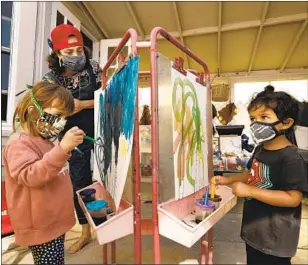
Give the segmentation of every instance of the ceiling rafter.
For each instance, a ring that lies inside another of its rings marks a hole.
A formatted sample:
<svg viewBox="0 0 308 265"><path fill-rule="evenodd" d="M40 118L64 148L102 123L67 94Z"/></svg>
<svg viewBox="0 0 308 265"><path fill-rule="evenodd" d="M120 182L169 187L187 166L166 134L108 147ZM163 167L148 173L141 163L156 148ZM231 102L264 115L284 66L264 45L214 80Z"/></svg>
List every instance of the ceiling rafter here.
<svg viewBox="0 0 308 265"><path fill-rule="evenodd" d="M303 21L307 19L308 19L308 13L300 13L302 14L298 14L285 16L273 18L266 18L263 24L263 27L268 26L284 24ZM221 28L221 32L224 32L236 30L247 29L251 28L260 27L261 23L261 20L255 20L253 21L248 21L236 23L222 25ZM187 30L182 31L182 36L185 37L203 35L209 34L216 33L220 30L218 26L213 26L211 27L205 27ZM178 31L174 31L176 32L171 32L169 33L175 37L179 37L180 35ZM147 35L146 38L147 40L150 39L150 35ZM163 39L163 37L159 35L159 39Z"/></svg>
<svg viewBox="0 0 308 265"><path fill-rule="evenodd" d="M217 51L217 69L218 75L219 77L220 70L221 52L221 36L222 18L222 3L220 0L218 3L218 39L217 46L218 44Z"/></svg>
<svg viewBox="0 0 308 265"><path fill-rule="evenodd" d="M280 68L280 72L283 72L293 53L302 35L305 30L306 27L308 23L308 17L302 24L300 28L289 49L286 56L285 57Z"/></svg>
<svg viewBox="0 0 308 265"><path fill-rule="evenodd" d="M88 9L86 8L82 2L76 2L77 7L79 7L79 8L85 15L89 20L89 22L90 22L92 26L98 34L99 34L100 38L106 38L105 34L103 32L100 27L95 21L93 17L90 13Z"/></svg>
<svg viewBox="0 0 308 265"><path fill-rule="evenodd" d="M98 27L103 34L106 39L109 39L110 37L110 35L107 30L97 18L95 15L91 15L94 14L95 14L93 8L91 7L89 2L84 1L82 2L76 2L81 4L79 5L81 9L87 16L93 20L92 22L94 22Z"/></svg>
<svg viewBox="0 0 308 265"><path fill-rule="evenodd" d="M131 2L126 1L125 3L128 10L130 14L130 15L134 22L138 30L138 31L144 41L145 35L145 34L140 22L137 17L135 12L131 4Z"/></svg>
<svg viewBox="0 0 308 265"><path fill-rule="evenodd" d="M261 17L261 24L258 30L257 36L256 39L252 53L252 55L249 64L248 70L248 74L250 73L254 62L255 58L259 45L261 37L262 32L263 30L264 24L268 10L268 9L270 2L265 2L264 4L263 11Z"/></svg>
<svg viewBox="0 0 308 265"><path fill-rule="evenodd" d="M183 39L183 37L181 23L178 10L177 3L173 1L172 4L173 9L174 11L177 27L179 34L179 36L178 36L185 47L184 37ZM190 68L190 62L188 57L186 53L184 53L185 60L187 63L188 68Z"/></svg>

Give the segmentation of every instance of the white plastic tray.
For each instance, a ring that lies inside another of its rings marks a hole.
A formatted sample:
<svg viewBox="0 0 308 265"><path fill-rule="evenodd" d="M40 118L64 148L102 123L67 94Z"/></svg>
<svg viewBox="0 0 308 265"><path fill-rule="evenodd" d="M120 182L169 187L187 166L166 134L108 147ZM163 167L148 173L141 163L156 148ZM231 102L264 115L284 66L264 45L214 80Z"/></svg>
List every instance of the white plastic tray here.
<svg viewBox="0 0 308 265"><path fill-rule="evenodd" d="M237 198L232 193L232 191L229 187L221 186L216 189L216 194L218 194L223 198L218 209L217 209L199 224L193 227L188 225L182 221L185 217L189 216L194 209L194 204L197 199L201 198L205 191L205 187L194 194L179 200L173 200L163 203L158 206L159 228L159 232L161 235L189 248L191 247L229 211L237 204Z"/></svg>
<svg viewBox="0 0 308 265"><path fill-rule="evenodd" d="M90 214L87 210L83 201L80 196L80 191L91 188L97 190L95 195L96 199L102 199L107 200L114 210L115 208L112 204L112 199L108 192L103 186L103 185L97 182L83 189L77 191L78 200L81 207L84 212L87 219L94 232L99 243L101 245L108 243L131 234L133 234L134 229L133 224L133 205L126 201L122 199L117 213L105 222L97 226L94 223Z"/></svg>

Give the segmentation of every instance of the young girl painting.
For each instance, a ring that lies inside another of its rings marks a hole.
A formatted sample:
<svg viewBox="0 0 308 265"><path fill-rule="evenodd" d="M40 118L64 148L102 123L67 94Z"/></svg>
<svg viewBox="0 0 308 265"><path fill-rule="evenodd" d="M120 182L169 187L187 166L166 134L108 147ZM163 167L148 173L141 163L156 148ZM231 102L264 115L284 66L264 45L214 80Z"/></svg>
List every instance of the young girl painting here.
<svg viewBox="0 0 308 265"><path fill-rule="evenodd" d="M64 264L64 237L66 232L75 225L73 190L68 170L67 160L70 156L70 152L83 141L84 132L76 127L69 129L59 144L54 145L52 141L56 139L59 133L63 129L66 122L65 118L74 112L74 100L70 93L64 88L58 85L45 82L39 82L25 96L18 105L14 114L13 127L13 133L10 137L3 151L3 159L5 171L6 193L8 209L17 244L29 246L33 255L35 264Z"/></svg>
<svg viewBox="0 0 308 265"><path fill-rule="evenodd" d="M241 237L246 242L247 264L263 264L280 265L291 264L291 259L296 253L299 237L301 218L301 207L302 193L307 191L307 169L304 161L298 153L298 149L291 141L298 115L298 102L288 94L284 92L274 92L273 86L267 86L264 91L260 93L253 99L248 107L248 111L250 116L252 137L258 145L248 165L248 170L241 174L228 177L215 176L214 180L217 185L225 185L232 184L233 193L237 196L245 198L241 232Z"/></svg>

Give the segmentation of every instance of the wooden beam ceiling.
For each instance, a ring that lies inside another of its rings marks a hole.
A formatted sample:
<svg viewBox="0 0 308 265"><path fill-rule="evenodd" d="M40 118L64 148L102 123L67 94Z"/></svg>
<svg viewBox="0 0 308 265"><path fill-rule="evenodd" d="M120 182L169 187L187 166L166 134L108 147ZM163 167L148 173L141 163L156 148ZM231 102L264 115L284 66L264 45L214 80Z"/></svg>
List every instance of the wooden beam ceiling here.
<svg viewBox="0 0 308 265"><path fill-rule="evenodd" d="M259 27L255 43L252 54L249 64L248 70L248 74L250 73L254 62L256 53L258 49L262 32L264 25L265 20L267 12L268 12L269 2L265 2L264 5L262 14L261 18L260 22L261 21L260 27Z"/></svg>
<svg viewBox="0 0 308 265"><path fill-rule="evenodd" d="M176 2L172 2L172 5L174 12L176 23L179 34L180 41L181 41L184 46L185 46L184 38L183 37L181 23L178 10L177 5L177 3ZM188 67L189 69L190 67L190 62L188 57L186 53L184 53L184 58L187 63Z"/></svg>
<svg viewBox="0 0 308 265"><path fill-rule="evenodd" d="M287 55L286 55L284 60L280 68L280 72L283 72L295 49L303 33L304 32L308 22L308 19L306 19L302 24L297 34L292 43L290 48L288 50Z"/></svg>
<svg viewBox="0 0 308 265"><path fill-rule="evenodd" d="M139 19L138 19L136 14L132 7L131 2L127 2L126 0L125 4L138 30L139 36L140 34L143 41L145 37L145 34L140 22Z"/></svg>
<svg viewBox="0 0 308 265"><path fill-rule="evenodd" d="M110 37L110 35L105 26L97 19L95 15L92 14L96 14L95 13L89 3L90 2L82 1L84 2L80 2L85 8L83 12L85 12L86 15L93 18L94 21L98 26L105 37L107 39L111 38ZM87 13L88 11L89 15Z"/></svg>
<svg viewBox="0 0 308 265"><path fill-rule="evenodd" d="M308 17L308 13L300 13L302 14L291 15L273 18L268 18L263 21L263 27L290 23L298 22L306 20ZM224 32L238 30L254 28L259 27L261 26L262 22L261 20L255 20L253 21L248 21L236 23L222 25L221 28L221 32ZM219 26L213 26L209 27L204 27L193 29L186 30L182 31L182 36L185 37L202 35L209 34L218 33L219 31ZM180 35L179 31L174 31L176 32L171 32L169 33L175 37L179 37ZM146 39L150 39L150 35L146 35Z"/></svg>

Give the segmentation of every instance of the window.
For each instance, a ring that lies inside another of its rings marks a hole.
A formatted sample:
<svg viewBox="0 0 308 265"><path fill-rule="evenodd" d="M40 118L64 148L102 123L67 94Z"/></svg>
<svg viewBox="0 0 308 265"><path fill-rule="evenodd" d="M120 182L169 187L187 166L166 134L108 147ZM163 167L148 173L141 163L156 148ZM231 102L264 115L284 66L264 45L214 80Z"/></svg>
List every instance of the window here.
<svg viewBox="0 0 308 265"><path fill-rule="evenodd" d="M62 3L58 2L53 2L52 5L51 24L51 29L52 29L58 25L63 24L67 24L72 25L78 29L80 29L80 21L76 18L74 14L69 11Z"/></svg>
<svg viewBox="0 0 308 265"><path fill-rule="evenodd" d="M261 82L239 83L235 83L233 90L233 100L235 104L241 104L248 105L254 95L264 90L264 87L269 84L275 87L275 91L283 91L291 95L300 101L308 101L308 80L286 80L284 81Z"/></svg>
<svg viewBox="0 0 308 265"><path fill-rule="evenodd" d="M56 24L57 26L61 24L64 24L64 16L58 11L57 10Z"/></svg>
<svg viewBox="0 0 308 265"><path fill-rule="evenodd" d="M236 83L234 84L233 93L233 102L236 104L242 104L246 106L248 105L254 95L265 89L263 88L269 84L269 82L252 82L250 83Z"/></svg>
<svg viewBox="0 0 308 265"><path fill-rule="evenodd" d="M55 27L60 24L68 24L73 26L77 28L77 29L81 31L84 41L85 46L89 48L91 52L90 54L91 58L98 61L99 59L99 42L86 28L82 27L81 26L80 22L76 16L60 2L53 2L52 5L51 23L50 28L51 30Z"/></svg>
<svg viewBox="0 0 308 265"><path fill-rule="evenodd" d="M105 39L100 41L100 65L103 66L106 64L112 53L118 45L120 43L121 39ZM131 52L131 41L129 40L123 48L121 52L121 56L123 57L127 57ZM117 60L114 60L114 61L110 67L107 72L107 77L111 77L118 65Z"/></svg>
<svg viewBox="0 0 308 265"><path fill-rule="evenodd" d="M9 86L10 74L11 49L11 36L12 14L13 2L1 2L1 67L2 65L1 74L1 120L6 122L7 118L7 106Z"/></svg>
<svg viewBox="0 0 308 265"><path fill-rule="evenodd" d="M149 105L150 107L151 103L151 91L150 87L147 87L143 88L139 88L139 106Z"/></svg>
<svg viewBox="0 0 308 265"><path fill-rule="evenodd" d="M93 49L93 41L89 38L88 38L86 34L81 31L82 37L83 37L84 45L90 49L92 53Z"/></svg>
<svg viewBox="0 0 308 265"><path fill-rule="evenodd" d="M273 85L277 91L283 91L291 95L300 101L308 101L308 80L288 80L286 81L279 81L271 82L271 85Z"/></svg>
<svg viewBox="0 0 308 265"><path fill-rule="evenodd" d="M68 20L67 17L66 17L61 13L57 10L56 20L56 24L57 26L63 24L68 24L74 26L73 23Z"/></svg>

